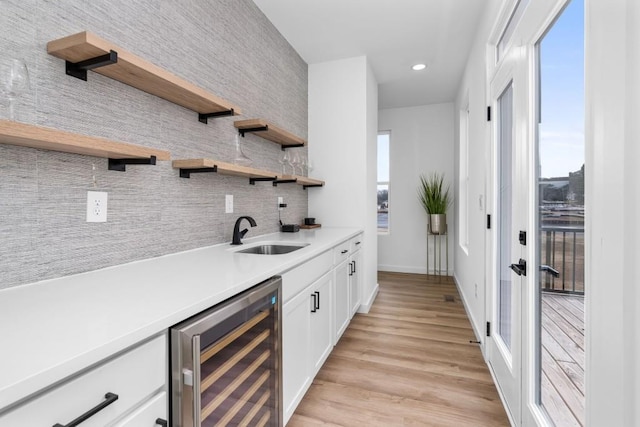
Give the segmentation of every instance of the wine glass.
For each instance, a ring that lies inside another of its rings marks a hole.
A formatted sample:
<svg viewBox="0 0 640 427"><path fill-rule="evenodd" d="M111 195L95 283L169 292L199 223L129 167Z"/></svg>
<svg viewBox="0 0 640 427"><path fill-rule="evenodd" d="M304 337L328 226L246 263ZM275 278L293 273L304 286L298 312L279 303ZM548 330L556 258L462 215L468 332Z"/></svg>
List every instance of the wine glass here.
<svg viewBox="0 0 640 427"><path fill-rule="evenodd" d="M30 83L29 74L27 66L23 61L16 59L10 59L0 63L0 90L7 99L9 104L9 120L15 120L15 100L30 89Z"/></svg>
<svg viewBox="0 0 640 427"><path fill-rule="evenodd" d="M292 155L291 162L293 173L293 175L296 175L296 168L299 167L302 169L301 164L301 160L299 152L296 148ZM303 171L299 174L303 175Z"/></svg>
<svg viewBox="0 0 640 427"><path fill-rule="evenodd" d="M291 156L288 150L283 150L280 156L279 157L279 163L281 163L282 167L282 175L287 175L286 170L286 165L292 166L291 165Z"/></svg>
<svg viewBox="0 0 640 427"><path fill-rule="evenodd" d="M235 157L233 163L237 165L245 166L249 166L253 163L251 159L246 156L243 152L240 145L239 135L237 133L235 136Z"/></svg>

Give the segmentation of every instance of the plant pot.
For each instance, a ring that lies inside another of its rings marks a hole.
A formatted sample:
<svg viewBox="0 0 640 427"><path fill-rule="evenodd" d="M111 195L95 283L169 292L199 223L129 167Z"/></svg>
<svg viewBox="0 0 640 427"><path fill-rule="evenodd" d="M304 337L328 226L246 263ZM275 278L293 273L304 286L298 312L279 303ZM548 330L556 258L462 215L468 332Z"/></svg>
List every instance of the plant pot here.
<svg viewBox="0 0 640 427"><path fill-rule="evenodd" d="M447 231L446 214L429 214L429 233L437 235L446 234Z"/></svg>

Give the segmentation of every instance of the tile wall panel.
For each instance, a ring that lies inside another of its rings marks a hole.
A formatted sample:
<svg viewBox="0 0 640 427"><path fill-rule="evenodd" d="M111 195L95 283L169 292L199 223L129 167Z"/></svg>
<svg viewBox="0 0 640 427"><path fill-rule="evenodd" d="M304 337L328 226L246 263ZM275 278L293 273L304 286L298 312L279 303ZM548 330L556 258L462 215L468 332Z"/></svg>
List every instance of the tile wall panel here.
<svg viewBox="0 0 640 427"><path fill-rule="evenodd" d="M90 71L87 83L64 75L64 62L46 53L47 41L88 30L202 87L242 108L242 118L265 118L303 138L307 139L307 65L250 0L181 0L177 1L83 0L0 0L0 50L4 55L24 59L30 70L31 88L16 104L19 121L168 150L174 158L212 157L231 162L235 154L233 118L212 119L207 126L198 122L196 113ZM0 145L0 289L229 241L234 223L239 215L252 215L259 225L248 233L248 237L278 231L277 196L283 196L289 207L282 212L284 222L298 222L307 214L307 191L296 185L249 184L247 179L199 173L188 180L179 178L168 162L158 162L157 166L128 166L125 173L108 171L106 159L4 145ZM244 151L253 160L255 167L279 171L280 146L249 134L240 140ZM108 192L108 223L85 223L86 191L92 189L94 173L98 189ZM235 213L224 214L225 194L234 194ZM0 118L8 118L5 99L0 99Z"/></svg>

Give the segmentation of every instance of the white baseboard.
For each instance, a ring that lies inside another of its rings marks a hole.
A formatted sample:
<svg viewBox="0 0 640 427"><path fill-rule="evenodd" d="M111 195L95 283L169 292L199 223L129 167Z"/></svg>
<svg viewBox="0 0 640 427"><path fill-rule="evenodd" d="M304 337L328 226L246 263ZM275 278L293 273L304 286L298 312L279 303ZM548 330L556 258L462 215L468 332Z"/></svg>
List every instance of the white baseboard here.
<svg viewBox="0 0 640 427"><path fill-rule="evenodd" d="M481 324L478 324L471 311L469 307L465 298L465 294L462 292L459 281L457 277L454 272L453 279L459 294L467 315L469 319L475 334L477 340L481 342L480 346L484 356L484 333L482 329Z"/></svg>
<svg viewBox="0 0 640 427"><path fill-rule="evenodd" d="M363 300L357 311L359 313L364 313L364 314L368 313L376 298L379 290L379 285L380 284L376 283L371 293L366 300Z"/></svg>
<svg viewBox="0 0 640 427"><path fill-rule="evenodd" d="M427 274L427 271L425 267L400 266L392 265L378 265L378 271L393 272L403 273L420 274ZM430 274L437 274L435 270L430 270ZM440 274L451 275L452 273L446 274L443 270Z"/></svg>

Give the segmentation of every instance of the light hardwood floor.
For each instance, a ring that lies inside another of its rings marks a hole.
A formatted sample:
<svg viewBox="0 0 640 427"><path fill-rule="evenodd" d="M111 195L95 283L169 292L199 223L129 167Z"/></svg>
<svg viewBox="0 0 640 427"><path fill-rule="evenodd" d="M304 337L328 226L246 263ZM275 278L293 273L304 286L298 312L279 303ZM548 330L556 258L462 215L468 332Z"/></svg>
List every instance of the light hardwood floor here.
<svg viewBox="0 0 640 427"><path fill-rule="evenodd" d="M475 338L454 284L447 278L439 279L433 276L379 272L380 292L369 314L356 315L320 371L289 423L288 427L329 425L338 426L508 426L509 422L487 367L477 345L469 342ZM453 302L445 301L446 297L453 297Z"/></svg>

